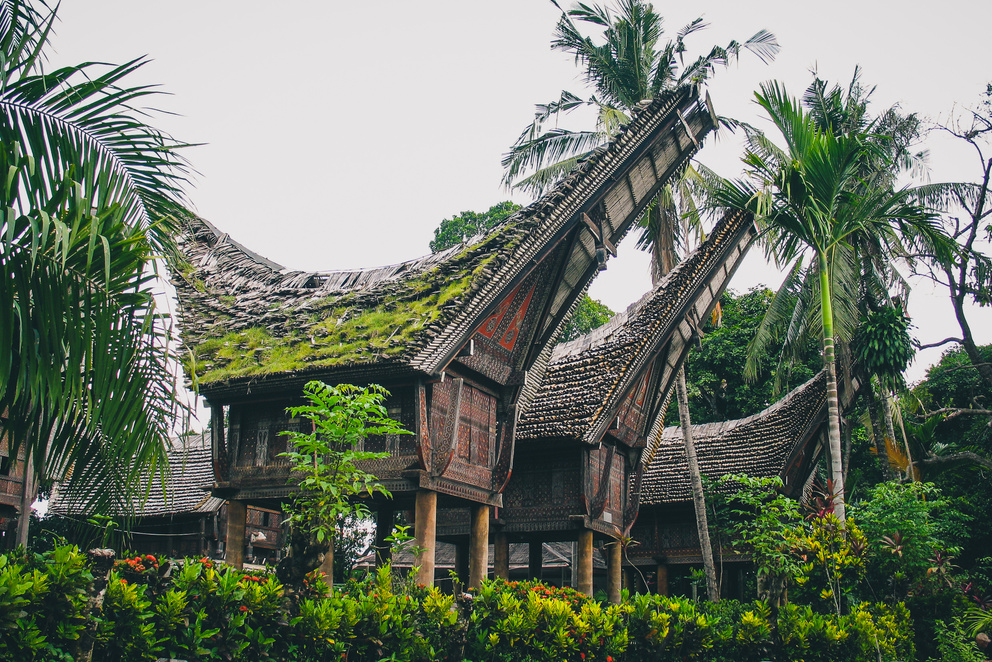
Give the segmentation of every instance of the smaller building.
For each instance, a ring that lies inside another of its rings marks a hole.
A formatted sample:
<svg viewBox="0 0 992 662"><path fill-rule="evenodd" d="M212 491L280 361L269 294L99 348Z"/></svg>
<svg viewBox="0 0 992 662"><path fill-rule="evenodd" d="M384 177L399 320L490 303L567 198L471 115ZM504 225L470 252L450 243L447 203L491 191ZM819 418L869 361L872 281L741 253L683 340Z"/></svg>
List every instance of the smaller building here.
<svg viewBox="0 0 992 662"><path fill-rule="evenodd" d="M24 489L24 455L22 447L16 458L11 457L6 435L0 432L0 550L12 549L15 545L16 535L16 522L22 502Z"/></svg>
<svg viewBox="0 0 992 662"><path fill-rule="evenodd" d="M168 474L164 477L148 476L148 492L135 498L130 513L116 513L128 523L123 546L137 552L175 557L222 556L227 545L226 535L227 501L211 495L207 488L214 480L209 433L187 435L171 439L168 454ZM281 525L282 515L278 510L249 508L244 538L240 543L248 561L261 563L276 560L282 545ZM84 509L72 503L55 489L49 510L52 514L76 518L88 515Z"/></svg>

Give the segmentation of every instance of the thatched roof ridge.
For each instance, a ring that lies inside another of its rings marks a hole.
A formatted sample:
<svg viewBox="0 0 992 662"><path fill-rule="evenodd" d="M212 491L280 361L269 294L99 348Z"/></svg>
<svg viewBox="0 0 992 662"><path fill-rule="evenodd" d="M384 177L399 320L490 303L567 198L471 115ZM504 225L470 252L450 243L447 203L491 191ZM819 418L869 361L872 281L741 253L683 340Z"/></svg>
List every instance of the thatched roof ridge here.
<svg viewBox="0 0 992 662"><path fill-rule="evenodd" d="M745 418L725 422L693 425L692 431L701 473L713 479L729 474L743 474L756 478L779 477L786 469L790 458L817 432L825 417L826 405L826 372L821 370L816 376L761 412ZM647 506L690 501L692 497L683 435L679 425L664 428L651 463L646 469L641 486L640 505Z"/></svg>
<svg viewBox="0 0 992 662"><path fill-rule="evenodd" d="M697 299L705 311L719 296L754 235L752 217L743 211L726 215L715 227L706 241L671 272L651 291L601 327L554 349L550 365L536 397L523 416L517 430L517 437L523 439L552 438L577 438L595 443L593 432L600 418L613 416L621 398L640 372L664 345L688 315L696 314ZM703 288L708 288L707 297L699 297Z"/></svg>
<svg viewBox="0 0 992 662"><path fill-rule="evenodd" d="M653 149L651 167L668 177L698 149L700 139L713 127L713 119L694 88L686 88L642 104L615 139L583 160L570 175L533 204L513 215L481 240L413 261L369 270L313 272L287 271L241 246L201 219L189 219L179 245L182 258L170 271L180 302L187 369L202 385L274 374L300 374L330 368L390 363L430 374L441 370L493 306L579 222L579 216L622 188L632 202L612 201L617 217L610 220L608 207L605 230L615 243L626 233L651 184L645 172L631 172L635 165L643 169L646 150ZM581 242L569 259L581 261L583 274L596 256ZM644 191L632 191L630 177L644 183ZM573 289L586 286L581 278L567 286ZM570 299L558 297L555 305L565 306Z"/></svg>

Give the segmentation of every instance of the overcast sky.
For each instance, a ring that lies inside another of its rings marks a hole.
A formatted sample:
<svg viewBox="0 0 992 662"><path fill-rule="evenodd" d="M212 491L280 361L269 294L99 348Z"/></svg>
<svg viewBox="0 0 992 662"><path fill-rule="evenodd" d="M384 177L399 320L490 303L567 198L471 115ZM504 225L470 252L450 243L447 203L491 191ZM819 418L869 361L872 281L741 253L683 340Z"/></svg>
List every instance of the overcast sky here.
<svg viewBox="0 0 992 662"><path fill-rule="evenodd" d="M500 188L500 157L533 116L533 104L555 99L562 89L585 92L572 59L548 46L559 11L547 0L442 0L361 2L169 0L62 0L52 65L93 61L121 62L143 54L152 59L134 81L159 84L170 96L156 99L156 106L176 115L156 118L155 123L182 141L202 144L187 153L198 174L188 193L195 211L250 248L290 268L322 270L369 267L409 260L428 252L428 241L440 220L464 210L482 210L510 196ZM876 84L875 109L898 103L906 110L945 120L955 105L972 105L992 78L987 42L992 3L956 0L927 5L888 1L813 3L785 1L703 1L655 5L664 14L669 35L701 14L712 27L689 38L690 55L767 28L776 34L783 51L768 67L746 54L740 64L719 73L709 89L718 113L754 122L759 118L751 96L761 81L778 78L797 96L808 85L812 68L829 80L846 83L859 63L866 83ZM649 288L646 257L628 240L591 293L618 311ZM922 343L957 334L948 305L921 285L909 308ZM975 179L978 167L974 157L944 140L931 140L932 181ZM727 176L738 174L740 147L736 137L709 138L699 159ZM759 282L777 287L779 276L754 251L731 287L742 291ZM974 326L979 343L989 343L992 316L976 314ZM911 367L910 379L919 379L942 350L930 350Z"/></svg>

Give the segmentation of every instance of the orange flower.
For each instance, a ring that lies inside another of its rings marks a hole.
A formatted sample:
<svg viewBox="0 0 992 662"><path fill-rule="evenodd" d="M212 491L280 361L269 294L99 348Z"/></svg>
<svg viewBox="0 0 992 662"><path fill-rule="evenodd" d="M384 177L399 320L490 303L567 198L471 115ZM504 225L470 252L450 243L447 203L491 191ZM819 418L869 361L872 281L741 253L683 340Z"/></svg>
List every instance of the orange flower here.
<svg viewBox="0 0 992 662"><path fill-rule="evenodd" d="M248 608L247 607L242 605L239 609L240 609L241 612L247 612L248 610Z"/></svg>

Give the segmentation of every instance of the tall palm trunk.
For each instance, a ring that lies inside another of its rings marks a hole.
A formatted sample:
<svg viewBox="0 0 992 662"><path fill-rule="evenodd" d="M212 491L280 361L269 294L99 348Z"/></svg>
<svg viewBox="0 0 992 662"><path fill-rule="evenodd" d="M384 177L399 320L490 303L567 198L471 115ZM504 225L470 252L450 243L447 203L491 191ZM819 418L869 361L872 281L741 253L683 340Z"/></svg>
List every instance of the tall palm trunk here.
<svg viewBox="0 0 992 662"><path fill-rule="evenodd" d="M819 258L823 336L823 360L827 371L826 398L827 402L828 440L831 478L833 482L833 494L834 512L842 525L846 519L840 425L840 414L834 345L833 317L830 284L830 274L826 255L820 253Z"/></svg>
<svg viewBox="0 0 992 662"><path fill-rule="evenodd" d="M719 600L719 587L709 533L707 513L699 465L692 436L684 365L679 372L677 380L677 400L686 453L698 535L700 543L702 560L707 581L708 599L715 602ZM657 216L649 220L649 226L654 230L655 238L653 249L652 280L657 281L675 267L674 236L675 232L673 225L679 216L674 209L663 209L663 193L660 193L649 213Z"/></svg>
<svg viewBox="0 0 992 662"><path fill-rule="evenodd" d="M692 435L684 368L679 370L677 385L677 395L680 419L688 463L698 533L707 585L708 599L713 602L719 601L719 587L709 533L705 499L699 466Z"/></svg>
<svg viewBox="0 0 992 662"><path fill-rule="evenodd" d="M894 480L895 476L889 457L888 452L890 440L887 436L887 426L883 421L882 407L883 403L882 396L877 379L873 378L871 382L871 391L868 396L868 410L871 422L872 432L877 458L886 481Z"/></svg>

